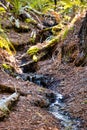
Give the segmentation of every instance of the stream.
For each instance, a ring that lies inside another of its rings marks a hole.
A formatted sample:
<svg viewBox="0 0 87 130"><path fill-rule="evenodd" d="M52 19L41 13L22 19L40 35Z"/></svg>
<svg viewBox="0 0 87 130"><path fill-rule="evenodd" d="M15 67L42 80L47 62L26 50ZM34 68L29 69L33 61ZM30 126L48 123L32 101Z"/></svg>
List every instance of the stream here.
<svg viewBox="0 0 87 130"><path fill-rule="evenodd" d="M61 128L62 126L61 130L80 130L80 125L81 123L79 119L76 119L72 118L68 112L64 110L64 109L66 105L64 102L64 98L61 94L57 93L56 94L55 92L56 96L55 102L51 103L51 104L48 109L49 112L53 114L56 118L60 120L61 124Z"/></svg>
<svg viewBox="0 0 87 130"><path fill-rule="evenodd" d="M81 126L81 120L79 119L72 118L68 112L66 110L65 112L65 107L66 105L64 101L64 97L60 94L54 91L53 92L54 96L53 96L49 98L53 98L48 100L50 100L50 104L48 108L47 109L48 112L55 116L55 119L56 117L59 121L60 119L61 125L61 130L80 130ZM24 80L30 80L28 81L33 82L41 87L46 87L44 88L52 89L53 91L53 88L51 88L54 87L53 84L54 83L55 79L52 77L48 75L36 74L37 73L33 74L35 73L30 73L28 74L24 73L21 75L18 76L20 77ZM58 83L57 85L57 87L59 83L60 85L61 80L60 80L56 83ZM52 87L50 86L50 88L47 86L50 84L52 84L52 86Z"/></svg>
<svg viewBox="0 0 87 130"><path fill-rule="evenodd" d="M40 87L44 87L48 89L50 89L54 92L53 93L49 98L49 100L50 104L48 108L46 108L48 112L52 114L56 118L59 120L60 120L61 126L61 130L81 130L81 123L82 125L81 119L78 118L76 119L72 117L71 116L69 113L70 112L65 111L66 104L65 103L65 99L63 95L62 97L62 94L56 92L55 89L57 87L60 85L61 81L65 80L63 79L57 80L53 77L49 75L45 75L33 73L24 73L20 74L15 74L15 76L18 80L20 78L25 81L29 81L34 83L40 86ZM9 74L11 72L5 71Z"/></svg>

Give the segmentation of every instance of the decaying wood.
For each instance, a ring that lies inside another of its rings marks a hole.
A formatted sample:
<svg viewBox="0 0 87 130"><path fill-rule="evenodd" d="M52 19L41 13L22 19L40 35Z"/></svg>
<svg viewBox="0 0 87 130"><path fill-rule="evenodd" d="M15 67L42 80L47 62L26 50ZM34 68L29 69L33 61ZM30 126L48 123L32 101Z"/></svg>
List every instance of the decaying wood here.
<svg viewBox="0 0 87 130"><path fill-rule="evenodd" d="M41 30L45 28L45 25L43 25L43 22L38 18L41 17L43 18L41 19L45 18L49 18L50 16L50 19L54 19L55 22L59 22L59 14L57 17L57 14L55 18L55 15L50 13L46 14L39 12L31 7L28 7L29 11L28 12L25 10L20 11L20 14L19 15L21 20L27 20L28 23L32 24L36 27ZM19 28L18 29L22 30L21 29L29 30L28 26L27 29L25 26L24 28L19 25ZM16 27L17 27L16 24L14 24L15 23L17 22L14 22L13 24L15 28ZM17 21L16 20L14 17L15 21Z"/></svg>
<svg viewBox="0 0 87 130"><path fill-rule="evenodd" d="M19 96L19 93L14 93L8 97L4 99L1 99L0 102L0 119L2 119L6 116L7 116L10 111L9 109L11 108L13 103L18 100Z"/></svg>

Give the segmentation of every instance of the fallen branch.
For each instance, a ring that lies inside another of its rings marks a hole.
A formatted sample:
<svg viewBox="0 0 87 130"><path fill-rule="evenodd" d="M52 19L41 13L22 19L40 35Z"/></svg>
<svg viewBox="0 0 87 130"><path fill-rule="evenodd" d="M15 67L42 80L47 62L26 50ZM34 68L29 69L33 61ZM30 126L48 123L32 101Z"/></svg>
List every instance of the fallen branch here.
<svg viewBox="0 0 87 130"><path fill-rule="evenodd" d="M9 114L10 110L9 110L12 106L14 102L18 100L19 96L19 93L13 93L13 94L9 96L9 97L5 99L1 99L0 102L0 118L1 120L6 116Z"/></svg>
<svg viewBox="0 0 87 130"><path fill-rule="evenodd" d="M28 23L30 23L34 25L38 28L42 30L44 27L41 22L39 23L37 22L39 21L37 21L27 12L23 10L24 11L20 12L20 16L21 14L24 15L25 15L26 19L30 19L28 21ZM35 17L37 17L36 14Z"/></svg>
<svg viewBox="0 0 87 130"><path fill-rule="evenodd" d="M39 23L38 20L36 20L30 15L32 14L30 14L24 10L21 12L20 11L20 15L19 15L22 20L24 21L25 19L26 23L32 24L36 27L41 30L45 27L43 25L40 21ZM11 16L10 19L9 19L11 23L15 30L16 28L16 31L21 32L21 31L24 32L22 31L26 32L30 31L30 27L25 24L26 25L21 25L20 21L18 20L20 19L17 19L13 16ZM36 18L37 19L37 17L38 16L34 15ZM23 17L24 17L24 18L23 19ZM38 17L38 19L39 19L39 18Z"/></svg>

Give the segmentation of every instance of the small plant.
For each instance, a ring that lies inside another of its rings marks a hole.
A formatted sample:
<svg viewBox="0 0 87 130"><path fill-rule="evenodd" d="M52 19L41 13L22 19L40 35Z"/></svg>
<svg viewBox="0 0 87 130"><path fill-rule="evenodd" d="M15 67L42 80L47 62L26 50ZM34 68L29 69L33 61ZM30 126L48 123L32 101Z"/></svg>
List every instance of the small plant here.
<svg viewBox="0 0 87 130"><path fill-rule="evenodd" d="M19 0L7 0L8 3L9 1L12 6L12 12L17 16L19 14L20 10L22 7L22 2Z"/></svg>

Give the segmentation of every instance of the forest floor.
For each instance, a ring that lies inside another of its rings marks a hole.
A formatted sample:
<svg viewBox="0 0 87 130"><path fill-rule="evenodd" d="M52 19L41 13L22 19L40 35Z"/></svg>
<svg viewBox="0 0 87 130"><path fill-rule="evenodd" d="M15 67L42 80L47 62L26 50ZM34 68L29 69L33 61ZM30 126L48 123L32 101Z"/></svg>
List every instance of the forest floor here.
<svg viewBox="0 0 87 130"><path fill-rule="evenodd" d="M19 89L20 95L19 99L16 104L12 107L12 109L7 117L4 118L4 120L0 121L0 130L65 130L65 128L61 125L61 121L55 117L47 111L48 101L48 97L50 97L46 95L50 95L53 93L59 93L63 95L66 106L64 110L70 113L71 117L78 119L82 122L81 123L78 130L87 130L87 66L81 67L76 67L73 63L63 62L59 63L59 58L57 53L56 55L57 49L58 51L59 43L54 50L54 51L51 56L47 56L49 57L44 60L42 60L37 63L35 67L35 74L41 75L45 75L54 79L54 81L50 81L46 83L47 88L41 87L40 86L28 81L23 81L22 79L18 79L13 77L6 73L1 69L0 70L0 86L2 85L11 87L15 87ZM8 36L11 41L15 45L17 52L15 57L18 62L17 65L20 63L19 60L20 56L24 54L28 48L29 47L33 45L29 43L28 42L31 32L18 32L16 31L12 28L8 28L8 32L6 26L6 24L10 24L7 22L4 23L4 28L6 28L6 32ZM78 37L77 37L79 30L81 26L81 20L75 24L74 29L69 33L67 37L63 42L67 47L73 43L76 45L78 44ZM4 97L9 96L12 92L3 91L3 94L1 90L0 95L0 97ZM2 59L0 57L0 63L2 63ZM72 128L68 130L74 130ZM32 69L33 65L32 67L29 69Z"/></svg>

